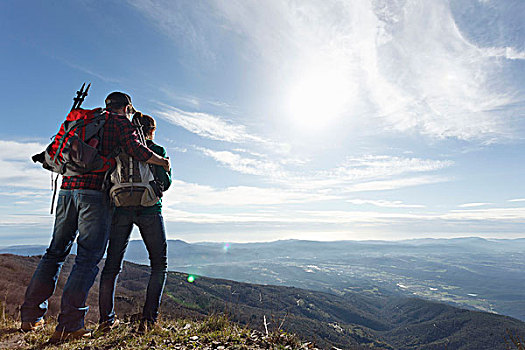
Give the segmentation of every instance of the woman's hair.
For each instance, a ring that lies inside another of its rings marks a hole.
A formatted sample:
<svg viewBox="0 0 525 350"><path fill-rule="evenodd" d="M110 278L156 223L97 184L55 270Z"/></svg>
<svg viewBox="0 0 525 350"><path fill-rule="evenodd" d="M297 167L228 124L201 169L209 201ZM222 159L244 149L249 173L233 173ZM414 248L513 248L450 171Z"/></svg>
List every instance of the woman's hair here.
<svg viewBox="0 0 525 350"><path fill-rule="evenodd" d="M136 112L133 116L132 121L135 125L136 121L134 120L138 119L138 121L142 127L143 132L146 139L152 139L153 133L156 129L156 123L153 117L143 114L140 112Z"/></svg>

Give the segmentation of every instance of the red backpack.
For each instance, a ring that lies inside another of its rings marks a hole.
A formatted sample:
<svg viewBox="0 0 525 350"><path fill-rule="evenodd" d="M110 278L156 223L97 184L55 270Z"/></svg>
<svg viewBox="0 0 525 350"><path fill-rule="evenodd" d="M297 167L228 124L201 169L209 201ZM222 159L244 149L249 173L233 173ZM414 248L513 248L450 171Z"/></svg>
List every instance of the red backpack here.
<svg viewBox="0 0 525 350"><path fill-rule="evenodd" d="M45 150L43 158L38 159L46 169L65 176L72 176L85 174L91 172L105 172L115 165L114 159L107 158L99 154L99 149L103 135L103 127L109 115L109 112L101 108L91 110L79 109L74 109L70 112L52 141Z"/></svg>

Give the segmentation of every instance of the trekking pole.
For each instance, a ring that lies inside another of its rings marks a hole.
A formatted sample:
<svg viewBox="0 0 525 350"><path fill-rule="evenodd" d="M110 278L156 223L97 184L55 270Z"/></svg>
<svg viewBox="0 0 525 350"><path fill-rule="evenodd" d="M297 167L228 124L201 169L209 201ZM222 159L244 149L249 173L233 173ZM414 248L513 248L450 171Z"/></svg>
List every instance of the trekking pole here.
<svg viewBox="0 0 525 350"><path fill-rule="evenodd" d="M146 141L143 129L143 125L142 124L138 119L139 118L134 118L133 121L132 121L135 126L136 127L139 138L139 140L145 147L146 145Z"/></svg>
<svg viewBox="0 0 525 350"><path fill-rule="evenodd" d="M81 89L76 92L76 97L72 98L74 102L71 110L78 109L82 104L84 100L88 93L91 83L89 83L85 91L84 92L85 83L86 82L84 82L81 88Z"/></svg>
<svg viewBox="0 0 525 350"><path fill-rule="evenodd" d="M85 91L84 92L85 83L86 82L84 82L81 88L76 93L76 97L73 98L74 103L71 109L72 112L72 110L80 108L80 107L88 93L88 91L91 85L91 83L89 83ZM33 162L38 163L36 162L44 163L45 161L45 151L42 152L31 157L33 161Z"/></svg>

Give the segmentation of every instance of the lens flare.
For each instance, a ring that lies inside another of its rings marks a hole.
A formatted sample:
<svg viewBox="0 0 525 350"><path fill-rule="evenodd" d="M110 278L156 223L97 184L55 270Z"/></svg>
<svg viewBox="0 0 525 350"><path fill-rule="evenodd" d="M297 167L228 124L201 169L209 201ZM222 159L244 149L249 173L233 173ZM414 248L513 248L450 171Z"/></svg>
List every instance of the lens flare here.
<svg viewBox="0 0 525 350"><path fill-rule="evenodd" d="M189 283L193 283L195 281L196 277L193 275L188 275L187 280Z"/></svg>
<svg viewBox="0 0 525 350"><path fill-rule="evenodd" d="M223 248L223 250L225 253L228 252L229 248L230 248L230 244L228 243L224 243Z"/></svg>

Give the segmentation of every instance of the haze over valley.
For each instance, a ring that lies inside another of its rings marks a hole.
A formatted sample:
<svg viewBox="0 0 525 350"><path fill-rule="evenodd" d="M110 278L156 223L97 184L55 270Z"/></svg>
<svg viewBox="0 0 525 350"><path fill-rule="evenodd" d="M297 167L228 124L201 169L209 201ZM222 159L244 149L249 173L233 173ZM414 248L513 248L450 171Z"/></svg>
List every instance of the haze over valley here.
<svg viewBox="0 0 525 350"><path fill-rule="evenodd" d="M291 286L343 295L348 292L358 292L364 295L392 295L413 296L447 303L461 307L508 315L525 321L525 239L493 240L472 237L453 239L424 239L400 241L348 241L324 242L293 240L246 244L230 243L188 243L178 240L169 240L169 270L204 276L261 284ZM142 264L150 264L142 241L131 241L125 257L129 261ZM12 253L26 255L43 254L45 246L14 246L1 248L0 253Z"/></svg>

